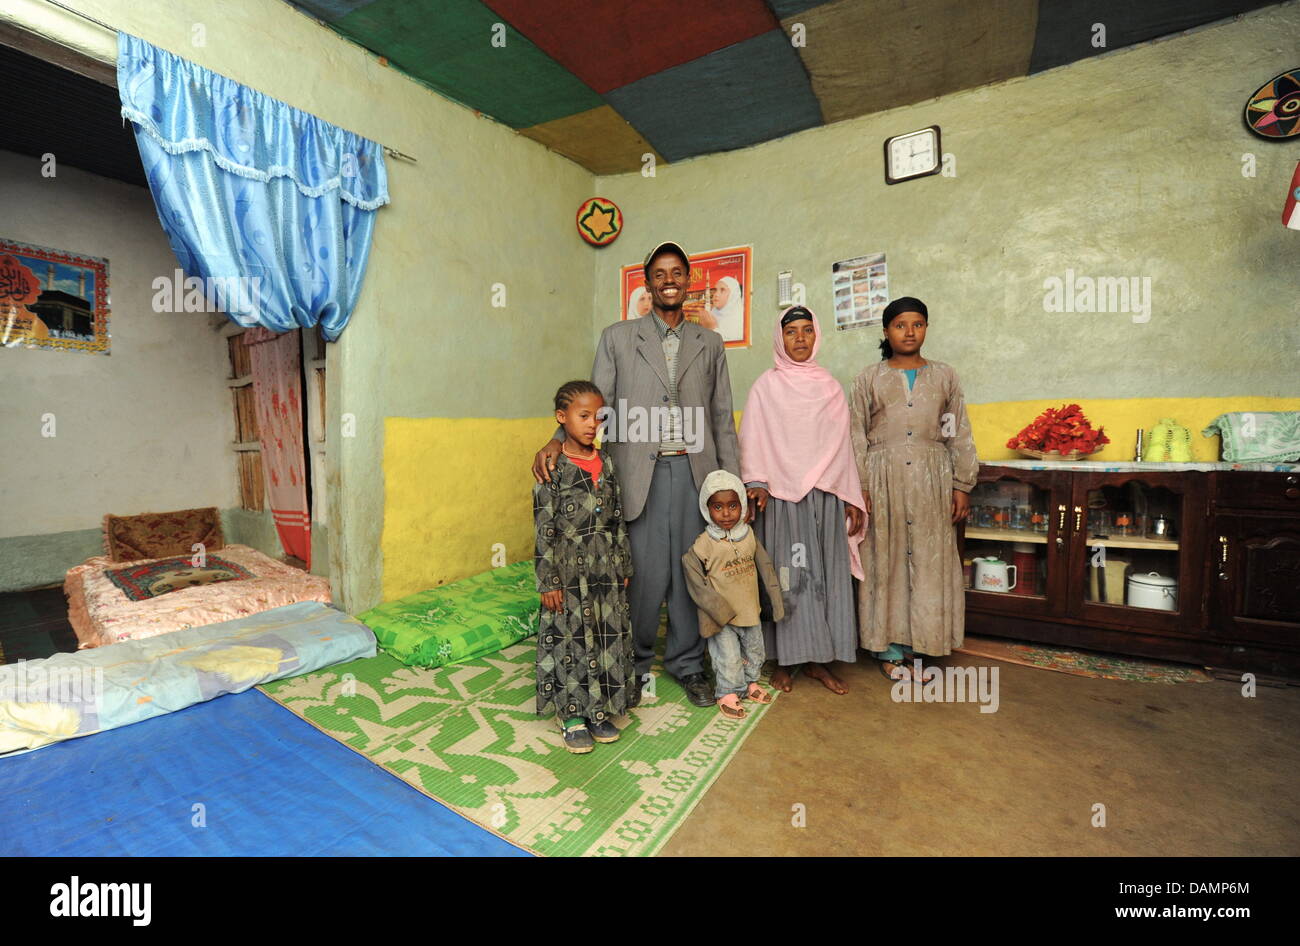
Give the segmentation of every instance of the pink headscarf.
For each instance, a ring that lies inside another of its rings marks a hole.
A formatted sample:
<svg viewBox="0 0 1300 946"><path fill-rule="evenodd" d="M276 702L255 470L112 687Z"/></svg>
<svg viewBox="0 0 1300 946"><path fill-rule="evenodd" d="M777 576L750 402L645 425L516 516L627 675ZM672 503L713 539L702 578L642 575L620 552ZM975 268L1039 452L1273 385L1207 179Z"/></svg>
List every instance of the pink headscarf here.
<svg viewBox="0 0 1300 946"><path fill-rule="evenodd" d="M849 406L840 383L815 361L823 337L815 314L809 309L815 332L812 356L805 362L796 362L786 353L780 320L789 309L779 316L773 340L775 367L763 373L751 387L743 413L740 432L742 480L765 482L772 497L797 503L815 487L840 498L844 503L864 510L861 487L851 443ZM863 576L858 547L862 533L848 540L852 574L861 580Z"/></svg>

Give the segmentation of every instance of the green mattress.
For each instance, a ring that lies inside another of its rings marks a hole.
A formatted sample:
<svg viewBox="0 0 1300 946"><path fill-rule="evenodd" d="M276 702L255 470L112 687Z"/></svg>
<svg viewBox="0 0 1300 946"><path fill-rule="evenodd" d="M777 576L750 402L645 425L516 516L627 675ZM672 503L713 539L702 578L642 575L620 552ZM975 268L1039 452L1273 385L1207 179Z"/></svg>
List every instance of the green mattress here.
<svg viewBox="0 0 1300 946"><path fill-rule="evenodd" d="M438 667L484 657L535 633L541 597L536 590L533 562L525 561L488 571L456 582L379 605L356 616L373 630L381 649L410 666Z"/></svg>

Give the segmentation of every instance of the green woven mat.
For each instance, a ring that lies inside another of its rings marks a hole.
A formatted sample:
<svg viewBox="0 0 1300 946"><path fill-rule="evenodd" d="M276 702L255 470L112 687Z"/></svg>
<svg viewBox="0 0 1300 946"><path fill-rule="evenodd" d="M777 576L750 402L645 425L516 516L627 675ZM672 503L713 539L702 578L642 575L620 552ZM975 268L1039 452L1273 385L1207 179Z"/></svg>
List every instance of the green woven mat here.
<svg viewBox="0 0 1300 946"><path fill-rule="evenodd" d="M715 708L692 707L679 685L656 664L653 694L647 692L641 705L621 721L622 739L581 756L566 752L554 721L535 716L535 642L531 639L484 658L441 668L406 667L387 654L268 684L259 688L296 714L455 811L524 848L543 855L651 855L657 852L691 811L769 707L747 702L749 718L738 722L724 719Z"/></svg>

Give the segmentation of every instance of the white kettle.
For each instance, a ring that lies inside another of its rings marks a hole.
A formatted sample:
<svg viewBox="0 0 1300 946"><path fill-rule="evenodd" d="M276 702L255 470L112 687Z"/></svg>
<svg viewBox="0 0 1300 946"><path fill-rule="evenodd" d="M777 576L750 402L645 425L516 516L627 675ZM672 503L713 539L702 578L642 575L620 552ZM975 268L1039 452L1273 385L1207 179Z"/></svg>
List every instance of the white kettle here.
<svg viewBox="0 0 1300 946"><path fill-rule="evenodd" d="M972 560L975 569L973 584L974 590L1003 593L1013 590L1016 585L1016 566L1010 565L994 556L988 557L977 557Z"/></svg>

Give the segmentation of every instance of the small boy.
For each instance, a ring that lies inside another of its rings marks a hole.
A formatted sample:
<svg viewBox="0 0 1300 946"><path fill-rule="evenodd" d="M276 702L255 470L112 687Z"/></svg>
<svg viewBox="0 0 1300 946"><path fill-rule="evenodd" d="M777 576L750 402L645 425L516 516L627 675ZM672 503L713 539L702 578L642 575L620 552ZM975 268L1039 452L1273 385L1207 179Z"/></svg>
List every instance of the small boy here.
<svg viewBox="0 0 1300 946"><path fill-rule="evenodd" d="M746 711L740 704L741 697L763 704L772 702L771 696L756 682L765 657L760 615L764 604L770 605L770 618L777 622L785 616L779 582L768 554L745 522L746 490L739 478L723 469L708 474L700 491L700 509L709 524L682 559L687 588L699 611L700 635L706 639L716 678L715 695L720 713L730 719L745 719Z"/></svg>

